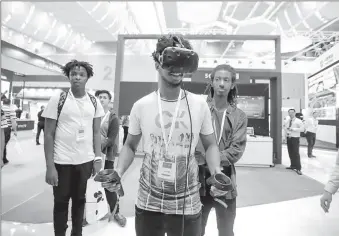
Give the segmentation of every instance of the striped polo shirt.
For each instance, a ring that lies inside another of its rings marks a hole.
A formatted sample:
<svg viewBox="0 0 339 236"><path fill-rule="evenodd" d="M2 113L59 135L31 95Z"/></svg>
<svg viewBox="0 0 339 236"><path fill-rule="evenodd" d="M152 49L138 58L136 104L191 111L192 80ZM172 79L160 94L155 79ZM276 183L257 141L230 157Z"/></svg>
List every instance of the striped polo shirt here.
<svg viewBox="0 0 339 236"><path fill-rule="evenodd" d="M4 112L1 108L1 128L3 129L8 127L8 125L6 117Z"/></svg>
<svg viewBox="0 0 339 236"><path fill-rule="evenodd" d="M5 105L5 103L2 107L3 112L4 110L5 117L7 121L8 125L8 127L12 127L12 119L15 119L16 121L16 113L14 109L12 109L9 105Z"/></svg>

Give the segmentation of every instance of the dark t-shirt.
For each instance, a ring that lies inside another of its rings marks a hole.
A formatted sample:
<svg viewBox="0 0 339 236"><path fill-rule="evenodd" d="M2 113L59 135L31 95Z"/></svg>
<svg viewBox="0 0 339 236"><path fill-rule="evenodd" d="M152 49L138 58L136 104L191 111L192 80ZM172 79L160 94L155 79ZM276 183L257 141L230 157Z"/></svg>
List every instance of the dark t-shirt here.
<svg viewBox="0 0 339 236"><path fill-rule="evenodd" d="M43 117L42 116L43 111L42 110L38 112L38 122L44 123L45 122L45 118Z"/></svg>

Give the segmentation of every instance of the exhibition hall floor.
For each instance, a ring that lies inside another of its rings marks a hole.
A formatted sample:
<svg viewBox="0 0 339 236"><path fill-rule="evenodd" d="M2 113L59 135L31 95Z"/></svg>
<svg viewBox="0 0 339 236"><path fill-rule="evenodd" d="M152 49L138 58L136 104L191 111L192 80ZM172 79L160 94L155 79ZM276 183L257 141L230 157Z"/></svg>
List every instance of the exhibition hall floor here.
<svg viewBox="0 0 339 236"><path fill-rule="evenodd" d="M236 236L260 235L295 236L339 235L337 224L339 220L339 197L335 196L329 214L325 214L320 207L319 200L324 184L327 180L328 175L335 162L336 152L315 150L316 159L307 159L305 148L301 148L302 163L304 175L299 177L295 172L286 170L283 166L277 166L273 168L253 168L237 167L239 195L237 202L238 207L235 228ZM17 140L13 139L9 142L8 155L10 163L3 168L1 180L2 188L2 236L46 236L53 235L52 218L52 189L44 183L45 162L43 152L43 146L36 146L34 135L31 131L19 132ZM121 200L121 211L128 219L127 225L124 229L113 223L102 221L84 228L84 236L134 235L134 204L137 188L141 158L136 158L124 179L125 191L125 196ZM209 219L206 236L217 236L215 214L211 214ZM286 147L283 147L283 164L289 165Z"/></svg>

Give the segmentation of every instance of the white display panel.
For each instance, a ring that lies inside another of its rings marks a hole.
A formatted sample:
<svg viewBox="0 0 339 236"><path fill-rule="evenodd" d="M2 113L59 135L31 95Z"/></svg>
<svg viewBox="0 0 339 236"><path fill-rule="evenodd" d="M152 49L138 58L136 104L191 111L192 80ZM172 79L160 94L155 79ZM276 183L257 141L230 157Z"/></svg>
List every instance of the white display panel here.
<svg viewBox="0 0 339 236"><path fill-rule="evenodd" d="M337 100L339 100L337 92L337 88L339 79L339 61L337 63L323 71L308 78L308 87L309 107L315 111L318 111L319 119L326 120L336 120L336 114Z"/></svg>

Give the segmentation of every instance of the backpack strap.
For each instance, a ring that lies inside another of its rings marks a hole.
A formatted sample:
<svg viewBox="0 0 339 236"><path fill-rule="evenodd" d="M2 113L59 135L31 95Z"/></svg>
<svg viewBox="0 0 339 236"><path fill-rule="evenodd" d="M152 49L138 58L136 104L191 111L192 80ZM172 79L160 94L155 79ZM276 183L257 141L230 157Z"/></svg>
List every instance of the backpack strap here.
<svg viewBox="0 0 339 236"><path fill-rule="evenodd" d="M95 109L95 113L96 113L97 107L97 101L95 97L89 93L88 94L93 105Z"/></svg>
<svg viewBox="0 0 339 236"><path fill-rule="evenodd" d="M58 120L60 115L63 107L67 98L68 94L69 91L63 91L60 95L57 111L57 122ZM95 109L95 113L96 112L97 106L97 102L96 98L92 95L88 93L88 94L93 105Z"/></svg>
<svg viewBox="0 0 339 236"><path fill-rule="evenodd" d="M65 91L61 92L58 105L57 110L57 122L61 113L61 111L64 105L68 95L68 91Z"/></svg>

